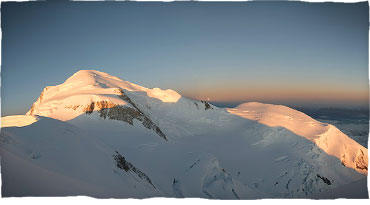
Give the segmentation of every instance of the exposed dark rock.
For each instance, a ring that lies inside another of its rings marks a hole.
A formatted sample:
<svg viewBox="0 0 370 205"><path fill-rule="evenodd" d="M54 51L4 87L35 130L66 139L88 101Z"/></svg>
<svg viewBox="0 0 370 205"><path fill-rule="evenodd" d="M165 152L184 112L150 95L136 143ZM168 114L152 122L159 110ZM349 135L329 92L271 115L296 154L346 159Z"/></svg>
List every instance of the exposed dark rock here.
<svg viewBox="0 0 370 205"><path fill-rule="evenodd" d="M320 176L321 175L317 174L317 177L323 180L323 182L329 185L331 185L331 182L328 178Z"/></svg>
<svg viewBox="0 0 370 205"><path fill-rule="evenodd" d="M43 96L45 91L45 88L40 95L38 100L40 104L43 100Z"/></svg>
<svg viewBox="0 0 370 205"><path fill-rule="evenodd" d="M345 153L344 153L341 158L340 160L342 165L345 166L346 166L345 163Z"/></svg>
<svg viewBox="0 0 370 205"><path fill-rule="evenodd" d="M103 109L96 111L101 115L99 116L105 119L107 118L111 120L116 120L125 122L131 125L133 125L133 120L135 119L141 122L142 122L143 126L156 132L159 136L167 141L168 140L165 134L161 131L159 127L155 124L146 116L144 114L133 108L119 105L109 108L101 108Z"/></svg>
<svg viewBox="0 0 370 205"><path fill-rule="evenodd" d="M95 106L95 102L92 102L92 103L85 108L84 107L84 112L87 114L91 114L93 111Z"/></svg>
<svg viewBox="0 0 370 205"><path fill-rule="evenodd" d="M180 181L174 178L172 186L173 189L173 193L176 198L184 198L184 196L181 190L181 186Z"/></svg>
<svg viewBox="0 0 370 205"><path fill-rule="evenodd" d="M40 103L43 101L43 97L44 93L48 88L48 87L49 86L45 87L43 91L41 93L39 97L36 101L31 107L29 113L30 111L30 115L33 115L34 110L35 106L35 105L37 102Z"/></svg>
<svg viewBox="0 0 370 205"><path fill-rule="evenodd" d="M234 189L232 189L232 192L237 199L241 199L240 198L236 193Z"/></svg>
<svg viewBox="0 0 370 205"><path fill-rule="evenodd" d="M66 106L66 108L74 109L74 110L80 107L83 107L83 111L87 114L91 114L95 109L100 115L100 117L106 119L107 117L111 120L116 120L125 122L133 126L133 120L135 119L142 122L143 126L156 132L159 136L167 141L168 140L166 136L156 124L152 122L152 120L143 113L129 97L125 95L123 91L117 88L117 94L119 94L119 97L129 103L133 107L129 107L115 104L108 101L103 101L91 102L91 104L84 106L77 105L75 106Z"/></svg>
<svg viewBox="0 0 370 205"><path fill-rule="evenodd" d="M292 179L293 178L289 179L285 187L287 189L289 189L289 185L292 180Z"/></svg>
<svg viewBox="0 0 370 205"><path fill-rule="evenodd" d="M201 101L205 106L205 110L212 109L213 109L210 104L206 101Z"/></svg>
<svg viewBox="0 0 370 205"><path fill-rule="evenodd" d="M196 106L199 111L199 106L195 101L194 103Z"/></svg>
<svg viewBox="0 0 370 205"><path fill-rule="evenodd" d="M368 169L367 164L364 158L364 154L362 150L360 150L360 152L356 157L355 163L356 167L356 169L365 170L367 171Z"/></svg>
<svg viewBox="0 0 370 205"><path fill-rule="evenodd" d="M188 169L190 169L194 167L200 160L199 159L197 160L191 165L190 165Z"/></svg>
<svg viewBox="0 0 370 205"><path fill-rule="evenodd" d="M98 101L96 102L92 102L89 104L85 106L81 105L73 105L65 106L65 108L70 109L76 110L81 107L86 114L91 114L94 110L94 109L98 110L106 108L110 108L115 106L118 105L108 101Z"/></svg>
<svg viewBox="0 0 370 205"><path fill-rule="evenodd" d="M145 173L138 169L125 159L125 157L116 151L116 154L113 155L113 158L115 162L117 167L125 171L125 172L129 172L130 171L136 174L140 179L144 180L154 187L156 190L156 188L153 184L150 179Z"/></svg>
<svg viewBox="0 0 370 205"><path fill-rule="evenodd" d="M70 109L76 110L80 107L83 107L80 105L73 105L75 106L69 105L71 106L65 106L65 108Z"/></svg>
<svg viewBox="0 0 370 205"><path fill-rule="evenodd" d="M30 109L30 115L33 115L35 104L33 104Z"/></svg>
<svg viewBox="0 0 370 205"><path fill-rule="evenodd" d="M125 95L123 91L117 88L117 94L119 94L119 97L129 103L133 107L129 107L115 104L111 102L107 101L102 101L92 102L88 105L84 106L81 105L67 106L64 107L75 110L82 107L84 112L90 115L95 109L100 115L100 117L105 119L107 118L111 120L116 120L125 122L133 126L133 120L135 119L142 122L143 126L156 132L159 136L167 141L168 140L166 136L159 127L136 106L129 97Z"/></svg>
<svg viewBox="0 0 370 205"><path fill-rule="evenodd" d="M131 110L127 112L124 111L125 110L127 111L127 109L121 109L124 107L120 106L116 106L118 109L123 110L122 112L119 112L124 115L126 113L132 117L127 116L126 118L132 121L133 120L131 119L136 119L142 122L142 123L147 129L151 129L155 131L158 135L167 141L168 140L166 136L156 124L140 110L134 102L126 95L125 94L123 90L119 89L115 92L118 92L120 98L124 100L136 109L131 108ZM115 119L113 118L109 117L111 118L109 119ZM131 123L129 122L132 126L132 122Z"/></svg>
<svg viewBox="0 0 370 205"><path fill-rule="evenodd" d="M127 102L135 108L136 108L136 110L142 114L144 114L136 105L127 95L125 95L124 91L120 89L120 91L119 89L120 93L119 97Z"/></svg>

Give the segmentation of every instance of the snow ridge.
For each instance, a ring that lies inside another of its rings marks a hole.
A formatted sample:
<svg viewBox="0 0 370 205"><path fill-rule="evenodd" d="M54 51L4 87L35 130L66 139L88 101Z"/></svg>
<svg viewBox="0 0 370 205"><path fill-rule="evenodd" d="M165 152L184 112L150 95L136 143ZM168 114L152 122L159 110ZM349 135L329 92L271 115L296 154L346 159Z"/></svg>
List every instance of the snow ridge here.
<svg viewBox="0 0 370 205"><path fill-rule="evenodd" d="M313 142L328 154L337 157L346 166L354 169L360 173L367 174L368 170L368 150L350 138L333 125L319 122L315 120L303 113L285 106L279 105L265 104L254 102L246 103L240 105L235 108L227 109L229 113L237 115L243 118L249 119L273 127L283 127Z"/></svg>
<svg viewBox="0 0 370 205"><path fill-rule="evenodd" d="M368 150L351 139L334 126L316 121L303 113L285 106L256 103L244 103L235 108L222 109L207 102L189 99L172 90L151 89L140 86L102 72L91 70L83 70L76 73L60 85L46 87L26 115L3 117L0 138L0 154L5 165L2 173L6 196L40 196L87 195L101 198L112 197L118 198L173 197L196 197L222 199L293 198L304 198L366 179L368 164ZM35 184L40 185L35 190Z"/></svg>

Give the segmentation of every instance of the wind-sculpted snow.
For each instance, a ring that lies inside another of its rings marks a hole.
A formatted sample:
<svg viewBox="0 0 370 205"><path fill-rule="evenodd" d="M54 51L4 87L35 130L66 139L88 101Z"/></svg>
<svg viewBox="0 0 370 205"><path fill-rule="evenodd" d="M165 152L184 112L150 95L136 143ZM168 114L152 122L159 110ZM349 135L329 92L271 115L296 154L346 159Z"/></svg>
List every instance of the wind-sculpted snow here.
<svg viewBox="0 0 370 205"><path fill-rule="evenodd" d="M148 94L148 89L98 71L79 71L61 85L46 87L25 118L32 120L19 127L11 127L19 125L19 117L1 119L13 125L1 128L0 145L4 196L45 196L86 195L100 198L193 197L220 199L297 198L310 198L332 190L340 190L334 197L349 196L343 193L345 185L360 181L366 181L366 176L360 173L367 173L367 151L354 142L347 140L346 136L333 126L318 122L300 112L281 106L275 106L255 103L243 105L234 109L222 109L204 101L193 100L179 96L168 90L153 89L156 95ZM361 194L360 198L367 198L367 194ZM345 154L338 156L332 153L338 153Z"/></svg>

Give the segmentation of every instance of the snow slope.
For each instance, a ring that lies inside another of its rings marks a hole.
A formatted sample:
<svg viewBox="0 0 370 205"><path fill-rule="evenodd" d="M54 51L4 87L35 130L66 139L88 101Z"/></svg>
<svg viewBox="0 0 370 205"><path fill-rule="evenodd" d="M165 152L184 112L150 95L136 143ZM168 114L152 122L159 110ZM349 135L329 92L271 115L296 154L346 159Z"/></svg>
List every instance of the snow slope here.
<svg viewBox="0 0 370 205"><path fill-rule="evenodd" d="M161 196L160 191L154 188L145 181L139 178L135 173L122 171L118 167L114 166L114 162L112 156L116 153L113 149L96 140L94 136L86 135L86 132L68 123L48 118L42 118L34 124L19 129L15 128L2 129L1 137L2 177L3 184L2 189L3 196L52 196L75 195L88 195L102 198L111 197L140 197Z"/></svg>
<svg viewBox="0 0 370 205"><path fill-rule="evenodd" d="M350 167L363 174L367 174L368 164L368 150L343 133L333 125L319 122L299 111L280 105L263 104L261 103L252 102L242 104L232 109L228 109L229 112L247 119L254 120L260 123L273 127L283 127L302 137L314 142L316 144L325 152L338 158L345 166Z"/></svg>
<svg viewBox="0 0 370 205"><path fill-rule="evenodd" d="M346 151L348 159L352 159L348 147L356 146L367 156L367 150L347 140L340 131L332 132L329 127L316 122L315 126L311 126L307 116L300 112L279 106L268 109L263 108L264 103L253 106L243 105L234 109L227 109L218 108L206 102L188 99L171 90L151 89L145 88L98 71L79 71L61 85L46 87L27 115L14 117L16 124L8 117L2 118L2 124L9 124L1 129L0 148L4 196L42 196L85 195L103 198L110 197L123 198L132 197L139 198L159 196L172 197L196 197L221 199L292 198L306 198L360 181L366 181L366 174L359 169L354 170L350 163L343 166L340 158L328 151ZM335 142L327 140L328 150L313 136L326 134L328 139L340 136L347 149L337 148ZM15 127L20 124L17 119L37 119L24 122L29 126ZM253 117L244 114L252 111L260 114ZM257 121L256 117L265 115L266 121ZM301 130L293 130L294 126L301 126ZM367 198L366 194L354 197ZM342 197L339 192L333 197ZM302 118L301 122L296 122L298 117Z"/></svg>
<svg viewBox="0 0 370 205"><path fill-rule="evenodd" d="M1 120L1 127L21 127L29 125L37 121L39 117L27 115L13 115L15 116L10 116L2 117Z"/></svg>

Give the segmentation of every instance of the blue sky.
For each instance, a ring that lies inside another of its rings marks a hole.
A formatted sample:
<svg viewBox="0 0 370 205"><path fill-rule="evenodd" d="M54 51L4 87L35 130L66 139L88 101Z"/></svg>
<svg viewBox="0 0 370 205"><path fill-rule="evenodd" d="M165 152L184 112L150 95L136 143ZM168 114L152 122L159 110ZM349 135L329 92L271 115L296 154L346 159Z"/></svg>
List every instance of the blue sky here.
<svg viewBox="0 0 370 205"><path fill-rule="evenodd" d="M96 69L146 87L171 88L186 96L199 99L228 102L256 101L287 104L291 103L302 104L320 103L327 105L367 105L368 93L368 3L313 3L291 2L238 2L216 3L183 2L167 3L104 2L2 2L1 8L2 30L2 56L1 79L2 115L19 114L25 113L37 98L45 86L60 84L75 72L82 69Z"/></svg>

